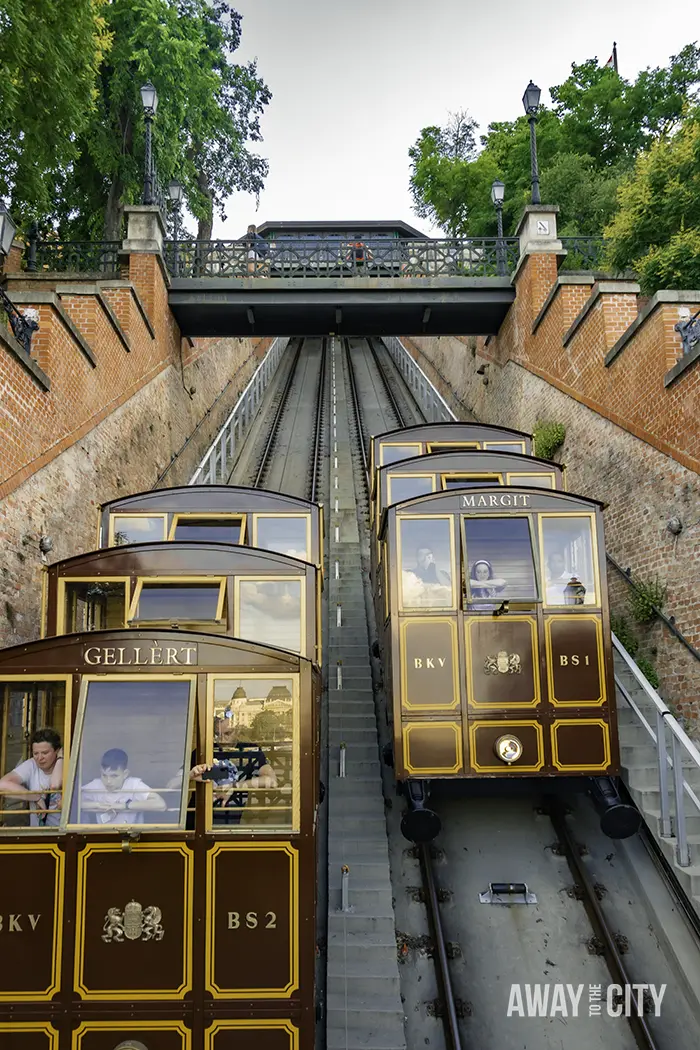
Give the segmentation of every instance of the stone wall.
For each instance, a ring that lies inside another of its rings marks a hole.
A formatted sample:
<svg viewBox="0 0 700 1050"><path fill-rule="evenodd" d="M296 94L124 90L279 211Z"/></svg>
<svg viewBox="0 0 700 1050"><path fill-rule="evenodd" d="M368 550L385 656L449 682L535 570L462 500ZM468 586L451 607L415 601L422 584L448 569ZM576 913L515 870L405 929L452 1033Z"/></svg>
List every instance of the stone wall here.
<svg viewBox="0 0 700 1050"><path fill-rule="evenodd" d="M700 648L700 478L697 473L513 360L484 360L475 339L413 337L402 341L461 418L511 426L531 433L538 418L566 424L566 441L554 458L566 464L568 490L607 502L604 514L608 550L624 568L631 568L634 579L648 580L658 575L668 586L667 613L675 616L678 628ZM661 694L689 719L700 721L700 665L661 623L636 631L642 642L641 652L650 658L661 677ZM631 619L627 605L630 589L613 567L608 570L612 610ZM684 524L681 533L675 537L666 526L676 516Z"/></svg>

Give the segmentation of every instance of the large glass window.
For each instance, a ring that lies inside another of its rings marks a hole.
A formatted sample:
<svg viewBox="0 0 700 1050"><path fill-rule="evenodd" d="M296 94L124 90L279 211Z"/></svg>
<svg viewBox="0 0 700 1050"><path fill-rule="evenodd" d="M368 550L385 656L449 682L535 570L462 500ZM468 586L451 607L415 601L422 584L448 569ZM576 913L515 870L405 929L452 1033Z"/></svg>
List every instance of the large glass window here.
<svg viewBox="0 0 700 1050"><path fill-rule="evenodd" d="M188 515L175 515L170 537L174 540L205 542L223 542L235 544L240 544L242 537L242 519L238 517L212 517Z"/></svg>
<svg viewBox="0 0 700 1050"><path fill-rule="evenodd" d="M282 578L270 579L238 578L237 583L237 600L236 633L237 637L301 653L304 639L303 581L299 579Z"/></svg>
<svg viewBox="0 0 700 1050"><path fill-rule="evenodd" d="M420 518L406 517L399 520L402 607L407 608L451 608L455 606L454 583L454 556L452 538L452 518Z"/></svg>
<svg viewBox="0 0 700 1050"><path fill-rule="evenodd" d="M464 518L468 596L470 604L476 607L489 601L510 599L531 600L537 598L537 588L531 537L528 519L522 517Z"/></svg>
<svg viewBox="0 0 700 1050"><path fill-rule="evenodd" d="M430 493L434 492L434 481L432 475L413 476L409 475L388 475L389 505Z"/></svg>
<svg viewBox="0 0 700 1050"><path fill-rule="evenodd" d="M110 519L110 546L164 541L166 537L166 514L151 515L141 514L139 515L112 515Z"/></svg>
<svg viewBox="0 0 700 1050"><path fill-rule="evenodd" d="M539 487L551 490L555 488L555 479L554 475L550 473L532 474L508 473L508 485L521 485L529 487Z"/></svg>
<svg viewBox="0 0 700 1050"><path fill-rule="evenodd" d="M380 466L387 465L404 459L413 458L421 455L422 449L422 443L402 444L395 444L381 443L380 448Z"/></svg>
<svg viewBox="0 0 700 1050"><path fill-rule="evenodd" d="M59 623L59 633L73 633L124 627L126 622L128 581L114 581L94 580L92 581L62 581L64 586L64 612L63 623Z"/></svg>
<svg viewBox="0 0 700 1050"><path fill-rule="evenodd" d="M169 581L155 580L141 580L138 585L130 614L130 621L180 622L215 621L222 619L225 588L225 581L219 580L208 582L203 581L191 582Z"/></svg>
<svg viewBox="0 0 700 1050"><path fill-rule="evenodd" d="M73 756L69 825L93 825L108 831L119 825L184 827L184 810L189 792L189 773L191 766L191 729L194 678L189 678L123 677L118 680L88 680L79 719Z"/></svg>
<svg viewBox="0 0 700 1050"><path fill-rule="evenodd" d="M303 560L309 560L310 556L308 535L310 522L307 516L274 516L256 515L254 523L254 545L258 548L276 552Z"/></svg>
<svg viewBox="0 0 700 1050"><path fill-rule="evenodd" d="M0 828L26 827L51 829L59 826L61 816L63 777L63 751L68 685L67 680L26 680L0 681L0 724L2 731L0 742Z"/></svg>
<svg viewBox="0 0 700 1050"><path fill-rule="evenodd" d="M443 489L479 488L488 485L503 485L503 476L499 473L493 474L447 474L441 475L441 480Z"/></svg>
<svg viewBox="0 0 700 1050"><path fill-rule="evenodd" d="M588 516L549 516L541 515L545 587L545 600L548 605L597 605L599 601L596 592L593 549L592 518Z"/></svg>
<svg viewBox="0 0 700 1050"><path fill-rule="evenodd" d="M257 826L287 831L298 830L298 744L296 722L295 678L215 677L211 686L213 693L212 804L212 824L213 828L247 831Z"/></svg>

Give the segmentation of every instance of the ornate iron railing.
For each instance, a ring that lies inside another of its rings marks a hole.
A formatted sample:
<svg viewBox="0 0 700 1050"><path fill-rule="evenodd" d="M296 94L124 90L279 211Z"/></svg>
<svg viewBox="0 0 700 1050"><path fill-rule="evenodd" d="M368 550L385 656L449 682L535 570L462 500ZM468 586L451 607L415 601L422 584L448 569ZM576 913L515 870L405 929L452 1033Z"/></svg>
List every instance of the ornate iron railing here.
<svg viewBox="0 0 700 1050"><path fill-rule="evenodd" d="M234 241L166 241L165 260L170 273L177 277L359 277L506 276L514 269L519 257L519 242L517 238L478 238L443 240L374 239L353 242L337 239L279 239L272 241L243 239Z"/></svg>
<svg viewBox="0 0 700 1050"><path fill-rule="evenodd" d="M250 426L258 411L264 394L279 364L289 342L288 338L276 338L272 344L189 482L190 485L225 484Z"/></svg>
<svg viewBox="0 0 700 1050"><path fill-rule="evenodd" d="M94 273L102 275L119 275L118 253L121 247L121 241L90 242L51 240L42 241L29 237L26 255L26 271L31 272L57 272Z"/></svg>
<svg viewBox="0 0 700 1050"><path fill-rule="evenodd" d="M562 268L569 269L595 269L601 266L604 258L606 243L604 237L586 236L562 236L560 239L563 246L569 253L562 263Z"/></svg>

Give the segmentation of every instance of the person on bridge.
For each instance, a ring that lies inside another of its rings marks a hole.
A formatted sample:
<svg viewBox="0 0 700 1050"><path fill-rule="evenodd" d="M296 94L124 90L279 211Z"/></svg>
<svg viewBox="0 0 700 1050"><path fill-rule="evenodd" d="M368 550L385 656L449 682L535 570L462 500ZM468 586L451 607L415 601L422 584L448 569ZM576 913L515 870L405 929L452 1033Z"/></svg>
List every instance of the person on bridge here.
<svg viewBox="0 0 700 1050"><path fill-rule="evenodd" d="M255 224L250 224L247 229L246 237L243 239L247 247L247 266L248 274L252 276L261 276L265 277L269 275L265 271L267 267L267 261L269 257L269 246L267 242L257 231Z"/></svg>

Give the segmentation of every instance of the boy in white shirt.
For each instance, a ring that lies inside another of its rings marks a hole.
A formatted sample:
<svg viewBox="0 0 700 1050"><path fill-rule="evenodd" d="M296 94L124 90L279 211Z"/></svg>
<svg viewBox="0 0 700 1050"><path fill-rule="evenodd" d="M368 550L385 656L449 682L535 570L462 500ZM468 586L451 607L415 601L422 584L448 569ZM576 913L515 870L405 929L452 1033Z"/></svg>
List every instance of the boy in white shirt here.
<svg viewBox="0 0 700 1050"><path fill-rule="evenodd" d="M101 760L101 776L81 787L81 809L85 812L94 812L96 822L101 825L124 825L141 824L145 822L144 812L165 811L167 807L166 801L139 778L131 776L128 767L128 757L125 751L114 748L104 753Z"/></svg>

